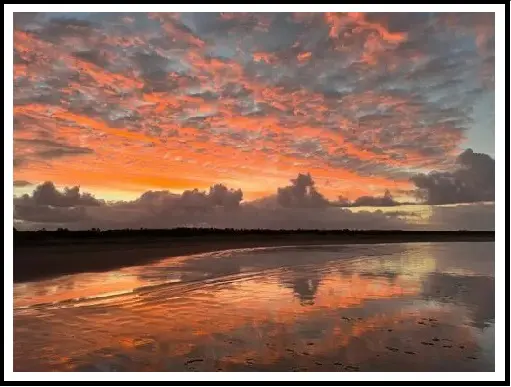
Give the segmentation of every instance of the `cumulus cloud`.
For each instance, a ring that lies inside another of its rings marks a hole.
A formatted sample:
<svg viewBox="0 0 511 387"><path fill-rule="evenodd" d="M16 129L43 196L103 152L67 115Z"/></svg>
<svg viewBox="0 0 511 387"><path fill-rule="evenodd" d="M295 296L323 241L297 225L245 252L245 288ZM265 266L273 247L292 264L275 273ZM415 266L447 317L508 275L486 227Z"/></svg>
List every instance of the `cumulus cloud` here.
<svg viewBox="0 0 511 387"><path fill-rule="evenodd" d="M303 174L299 173L296 179L291 179L291 185L286 187L278 188L277 195L277 202L283 207L299 207L297 208L306 207L325 207L329 205L328 200L320 193L316 190L315 183L310 174Z"/></svg>
<svg viewBox="0 0 511 387"><path fill-rule="evenodd" d="M416 194L428 204L438 204L465 203L485 201L494 201L495 195L495 160L486 154L480 153L476 153L471 149L467 149L457 157L457 169L451 172L438 172L434 171L427 174L419 174L412 177L411 181L416 185L417 189Z"/></svg>
<svg viewBox="0 0 511 387"><path fill-rule="evenodd" d="M105 201L97 199L87 193L81 193L78 186L57 190L52 182L46 182L36 187L32 194L14 198L14 223L18 229L55 229L62 226L71 229L89 229L95 227L104 229L139 228L206 227L227 228L308 229L426 229L453 230L463 229L480 230L494 230L494 205L482 203L471 205L447 206L433 206L431 218L426 226L407 221L414 215L413 210L396 207L396 211L356 211L340 207L339 202L329 203L316 188L311 174L299 174L289 186L277 188L276 194L252 201L243 201L242 189L230 189L222 184L215 184L205 191L196 189L184 191L180 194L164 191L147 191L132 201ZM382 199L391 200L388 194L375 199L381 206Z"/></svg>
<svg viewBox="0 0 511 387"><path fill-rule="evenodd" d="M32 194L25 194L20 197L14 197L14 219L28 222L47 223L63 223L84 221L87 217L86 207L95 207L104 205L104 202L95 198L90 193L81 193L79 186L71 187L66 187L62 192L58 190L52 182L46 182L36 187Z"/></svg>
<svg viewBox="0 0 511 387"><path fill-rule="evenodd" d="M215 184L209 188L209 191L201 191L197 189L190 190L186 190L180 195L171 193L167 191L149 191L144 193L133 203L163 211L170 209L179 208L189 212L198 211L207 211L219 207L227 209L233 209L238 208L243 197L241 189L236 190L230 189L222 184Z"/></svg>
<svg viewBox="0 0 511 387"><path fill-rule="evenodd" d="M35 206L69 207L84 206L98 206L103 203L99 200L98 200L88 193L80 193L80 186L68 187L64 188L63 192L58 191L52 182L47 181L36 187L32 194L32 195L25 194L20 198L15 198L13 202L17 205L31 204Z"/></svg>
<svg viewBox="0 0 511 387"><path fill-rule="evenodd" d="M67 227L71 229L106 228L162 228L185 227L252 228L287 229L306 228L332 229L347 228L363 229L368 228L394 229L406 227L406 223L396 217L386 215L380 211L375 213L365 212L354 213L348 210L332 206L315 187L311 174L299 174L295 179L291 179L291 185L275 189L277 194L252 202L242 202L243 196L241 189L230 189L222 184L213 185L206 192L196 189L177 194L166 191L147 191L135 200L106 202L95 198L91 194L79 192L79 187L65 188L61 191L57 190L52 182L46 182L36 187L32 194L14 198L14 218L19 228L48 228Z"/></svg>

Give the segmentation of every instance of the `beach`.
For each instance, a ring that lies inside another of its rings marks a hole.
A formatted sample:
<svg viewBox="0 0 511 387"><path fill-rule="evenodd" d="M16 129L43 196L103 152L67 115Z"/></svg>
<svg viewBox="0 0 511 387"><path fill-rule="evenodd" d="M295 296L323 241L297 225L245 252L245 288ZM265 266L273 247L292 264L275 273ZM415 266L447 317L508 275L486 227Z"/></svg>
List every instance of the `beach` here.
<svg viewBox="0 0 511 387"><path fill-rule="evenodd" d="M491 372L495 370L495 279L493 242L354 244L350 245L249 248L174 257L146 264L101 272L77 274L14 284L14 371L100 371L255 372L259 371L372 372L448 371Z"/></svg>
<svg viewBox="0 0 511 387"><path fill-rule="evenodd" d="M13 278L15 282L30 281L62 275L87 272L97 272L135 265L145 264L163 258L231 249L279 246L370 244L381 243L446 242L481 242L494 241L494 232L483 233L397 233L345 235L310 233L263 235L252 234L238 235L204 235L193 237L162 237L134 238L118 237L82 239L74 238L34 241L29 241L15 245L13 257Z"/></svg>

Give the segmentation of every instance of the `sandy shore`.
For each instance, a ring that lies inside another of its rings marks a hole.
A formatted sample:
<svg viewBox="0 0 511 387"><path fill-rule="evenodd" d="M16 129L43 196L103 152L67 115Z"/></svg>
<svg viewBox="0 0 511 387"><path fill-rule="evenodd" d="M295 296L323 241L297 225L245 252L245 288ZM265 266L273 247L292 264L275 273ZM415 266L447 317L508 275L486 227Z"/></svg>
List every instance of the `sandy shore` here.
<svg viewBox="0 0 511 387"><path fill-rule="evenodd" d="M237 238L232 236L209 236L190 238L158 238L142 241L117 240L113 239L108 240L76 241L70 240L47 243L37 243L14 247L13 268L13 277L15 282L30 281L62 275L76 273L105 271L133 265L139 265L160 259L169 257L239 248L302 245L343 244L403 243L422 242L465 242L494 241L494 236L484 235L480 236L460 235L453 234L444 236L426 235L399 235L395 237L374 235L362 236L315 235L311 236L297 235L274 236L268 237L253 235L248 235Z"/></svg>

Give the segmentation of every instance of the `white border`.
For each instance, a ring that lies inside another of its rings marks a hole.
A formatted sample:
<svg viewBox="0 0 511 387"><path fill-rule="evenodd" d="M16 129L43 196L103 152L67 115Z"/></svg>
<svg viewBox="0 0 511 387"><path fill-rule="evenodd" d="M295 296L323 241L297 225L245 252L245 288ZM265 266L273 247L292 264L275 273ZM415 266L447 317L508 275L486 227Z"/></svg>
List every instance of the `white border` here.
<svg viewBox="0 0 511 387"><path fill-rule="evenodd" d="M414 4L410 5L400 4L345 5L331 4L307 5L299 4L273 5L236 4L214 5L209 4L177 5L149 5L123 4L122 12L193 12L199 9L203 12L319 12L341 11L394 12L495 12L495 53L496 57L495 80L495 118L496 142L495 153L498 169L496 183L496 239L495 250L496 294L495 323L496 335L495 352L496 360L494 373L358 373L250 373L250 377L243 373L192 373L163 373L27 373L13 373L13 291L12 268L12 223L13 207L12 168L13 152L12 145L13 115L4 114L4 235L5 239L4 252L4 380L23 381L67 381L71 379L89 381L188 381L192 379L198 381L244 381L248 379L252 381L334 381L340 379L344 382L355 381L409 381L412 385L414 380L429 381L503 381L505 377L505 318L505 238L505 181L500 177L507 176L505 162L505 86L506 82L505 65L505 4L463 4ZM107 5L69 4L55 5L33 4L4 5L4 58L13 58L13 12L89 12L93 10L97 12L119 12L119 5L113 4ZM13 111L13 59L5 61L4 76L4 112Z"/></svg>

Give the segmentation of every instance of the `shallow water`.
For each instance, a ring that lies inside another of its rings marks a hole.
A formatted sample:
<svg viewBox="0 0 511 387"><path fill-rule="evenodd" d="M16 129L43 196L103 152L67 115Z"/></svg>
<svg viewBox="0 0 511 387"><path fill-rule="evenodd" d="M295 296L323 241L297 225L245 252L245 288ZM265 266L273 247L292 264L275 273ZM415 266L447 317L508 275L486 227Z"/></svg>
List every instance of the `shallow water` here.
<svg viewBox="0 0 511 387"><path fill-rule="evenodd" d="M494 371L494 242L474 243L436 243L287 247L234 250L166 259L154 264L101 273L88 273L14 285L14 371Z"/></svg>

